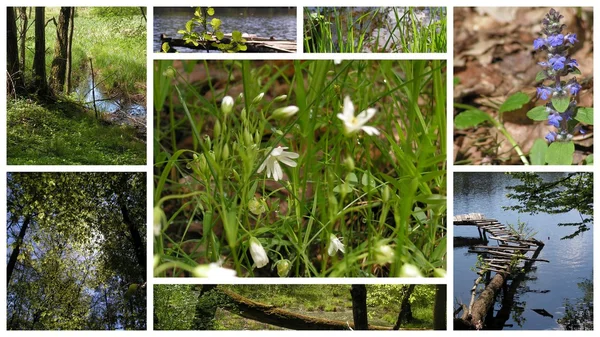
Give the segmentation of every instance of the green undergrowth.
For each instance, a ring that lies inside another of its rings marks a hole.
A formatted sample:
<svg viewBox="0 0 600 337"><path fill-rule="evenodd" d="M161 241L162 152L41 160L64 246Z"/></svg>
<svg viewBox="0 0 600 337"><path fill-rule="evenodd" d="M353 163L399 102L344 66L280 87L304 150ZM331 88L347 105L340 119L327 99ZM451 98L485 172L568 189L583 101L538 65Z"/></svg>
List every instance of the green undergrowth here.
<svg viewBox="0 0 600 337"><path fill-rule="evenodd" d="M125 165L145 164L146 145L135 137L135 130L129 127L122 127L95 120L93 116L76 105L69 103L57 103L47 106L43 106L31 100L8 100L7 105L7 144L8 164L15 165L47 165L51 164L74 165Z"/></svg>

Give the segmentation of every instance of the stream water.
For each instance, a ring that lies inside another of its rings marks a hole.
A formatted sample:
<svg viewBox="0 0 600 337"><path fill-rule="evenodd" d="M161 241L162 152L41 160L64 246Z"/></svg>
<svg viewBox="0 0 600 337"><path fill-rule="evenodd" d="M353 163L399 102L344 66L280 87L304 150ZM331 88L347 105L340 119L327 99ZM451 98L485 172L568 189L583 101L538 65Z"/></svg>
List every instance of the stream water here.
<svg viewBox="0 0 600 337"><path fill-rule="evenodd" d="M297 39L296 8L292 7L272 8L227 8L215 7L215 17L222 21L221 30L225 33L230 33L234 30L242 31L242 33L255 34L259 37L273 37L277 40L291 40L295 41ZM163 33L172 38L182 38L178 31L184 28L186 23L193 17L194 10L193 6L188 8L166 8L162 10L155 9L154 20L153 49L156 53L161 50L161 42L160 37ZM177 47L177 52L199 52L197 50L181 47Z"/></svg>
<svg viewBox="0 0 600 337"><path fill-rule="evenodd" d="M529 279L521 284L523 292L518 295L518 306L514 306L508 324L513 324L503 329L530 330L554 330L563 329L556 321L565 315L565 298L573 304L584 296L577 284L587 279L593 280L593 229L571 239L560 240L565 236L574 232L573 227L558 227L558 223L577 222L581 220L578 212L574 211L563 214L549 214L543 213L532 215L503 210L501 206L508 206L516 204L514 200L506 198L506 186L515 185L520 182L503 173L454 173L454 214L482 213L488 218L494 218L505 224L509 223L515 225L519 220L526 223L538 233L534 237L546 243L538 258L550 260L550 263L538 262L534 264L535 270L528 274ZM471 269L476 263L476 255L467 252L468 247L454 248L454 295L457 300L468 305L470 298L470 291L477 276ZM466 226L454 226L454 236L478 237L478 233L476 227ZM531 309L544 309L554 317L542 316ZM545 173L540 176L553 177L562 176L564 173ZM495 309L500 308L497 302Z"/></svg>
<svg viewBox="0 0 600 337"><path fill-rule="evenodd" d="M127 101L119 97L109 97L103 93L101 82L97 81L95 87L91 75L88 75L85 79L81 81L75 89L75 92L80 101L84 103L87 108L94 109L94 101L99 112L112 114L119 113L123 113L129 116L138 117L145 117L146 113L146 107L130 101Z"/></svg>

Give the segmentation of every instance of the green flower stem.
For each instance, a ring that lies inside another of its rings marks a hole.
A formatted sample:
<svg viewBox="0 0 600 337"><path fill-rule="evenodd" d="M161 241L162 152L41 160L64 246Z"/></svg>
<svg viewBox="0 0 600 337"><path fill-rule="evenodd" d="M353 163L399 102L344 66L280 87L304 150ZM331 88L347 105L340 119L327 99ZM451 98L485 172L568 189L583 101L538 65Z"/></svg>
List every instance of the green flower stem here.
<svg viewBox="0 0 600 337"><path fill-rule="evenodd" d="M518 144L512 136L506 129L502 123L493 118L490 118L490 119L494 125L507 139L511 144L519 156L524 165L530 165L530 164L527 158Z"/></svg>

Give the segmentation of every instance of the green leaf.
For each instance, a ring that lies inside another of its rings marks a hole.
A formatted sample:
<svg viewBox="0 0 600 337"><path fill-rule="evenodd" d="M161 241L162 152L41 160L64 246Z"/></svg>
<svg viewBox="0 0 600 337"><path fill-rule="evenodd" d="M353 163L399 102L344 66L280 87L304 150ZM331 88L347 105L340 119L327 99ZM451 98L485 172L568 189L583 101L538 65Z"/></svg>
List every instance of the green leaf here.
<svg viewBox="0 0 600 337"><path fill-rule="evenodd" d="M185 30L178 30L177 34L178 32L178 34L182 34L182 35L188 32Z"/></svg>
<svg viewBox="0 0 600 337"><path fill-rule="evenodd" d="M468 110L460 113L456 116L454 120L454 124L457 129L465 129L470 127L474 127L486 121L491 121L491 117L486 113L480 110Z"/></svg>
<svg viewBox="0 0 600 337"><path fill-rule="evenodd" d="M549 77L545 71L541 71L536 74L535 82L539 82L544 80Z"/></svg>
<svg viewBox="0 0 600 337"><path fill-rule="evenodd" d="M548 146L545 140L541 139L536 139L530 151L529 157L532 165L545 165L546 159L546 154L548 147Z"/></svg>
<svg viewBox="0 0 600 337"><path fill-rule="evenodd" d="M212 35L208 33L204 33L203 35L203 39L206 41L212 40L213 36Z"/></svg>
<svg viewBox="0 0 600 337"><path fill-rule="evenodd" d="M191 32L193 27L193 22L194 21L190 20L186 23L185 27L187 32Z"/></svg>
<svg viewBox="0 0 600 337"><path fill-rule="evenodd" d="M552 102L554 109L560 113L561 113L565 112L569 105L570 101L569 97L567 96L556 96L552 98Z"/></svg>
<svg viewBox="0 0 600 337"><path fill-rule="evenodd" d="M348 173L346 177L345 182L353 186L358 184L358 179L356 175L357 174L350 172L352 173Z"/></svg>
<svg viewBox="0 0 600 337"><path fill-rule="evenodd" d="M561 142L557 141L550 144L546 153L546 162L550 165L571 165L573 161L573 156L575 148L573 141L565 142Z"/></svg>
<svg viewBox="0 0 600 337"><path fill-rule="evenodd" d="M580 69L576 67L572 67L571 69L571 73L575 75L580 75L581 73Z"/></svg>
<svg viewBox="0 0 600 337"><path fill-rule="evenodd" d="M165 53L167 53L168 52L170 48L169 43L165 42L164 42L161 47L161 50Z"/></svg>
<svg viewBox="0 0 600 337"><path fill-rule="evenodd" d="M504 103L500 106L499 112L501 113L509 111L513 111L522 108L523 105L529 102L529 96L521 92L518 92L508 97Z"/></svg>
<svg viewBox="0 0 600 337"><path fill-rule="evenodd" d="M232 33L232 40L236 42L239 42L242 38L242 33L240 31L234 30Z"/></svg>
<svg viewBox="0 0 600 337"><path fill-rule="evenodd" d="M548 117L549 113L546 111L546 107L544 106L538 106L533 108L527 112L527 117L535 121L543 121L548 119Z"/></svg>
<svg viewBox="0 0 600 337"><path fill-rule="evenodd" d="M593 154L591 154L589 155L585 158L586 165L593 165Z"/></svg>
<svg viewBox="0 0 600 337"><path fill-rule="evenodd" d="M333 188L333 192L336 193L348 194L352 192L352 187L347 183L343 183Z"/></svg>
<svg viewBox="0 0 600 337"><path fill-rule="evenodd" d="M580 122L589 125L593 125L593 108L589 107L581 107L577 109L577 115L576 113L575 119Z"/></svg>
<svg viewBox="0 0 600 337"><path fill-rule="evenodd" d="M210 16L214 15L215 11L214 12L214 8L210 7L207 10L207 14Z"/></svg>
<svg viewBox="0 0 600 337"><path fill-rule="evenodd" d="M241 51L245 51L247 50L247 46L245 45L238 45L238 50Z"/></svg>
<svg viewBox="0 0 600 337"><path fill-rule="evenodd" d="M218 40L222 40L224 37L224 33L222 31L218 31L217 33L216 31L216 37Z"/></svg>
<svg viewBox="0 0 600 337"><path fill-rule="evenodd" d="M196 7L196 9L194 13L194 16L199 17L201 17L201 7Z"/></svg>
<svg viewBox="0 0 600 337"><path fill-rule="evenodd" d="M216 18L213 18L211 21L211 26L213 27L213 31L215 31L219 30L221 24L221 20Z"/></svg>

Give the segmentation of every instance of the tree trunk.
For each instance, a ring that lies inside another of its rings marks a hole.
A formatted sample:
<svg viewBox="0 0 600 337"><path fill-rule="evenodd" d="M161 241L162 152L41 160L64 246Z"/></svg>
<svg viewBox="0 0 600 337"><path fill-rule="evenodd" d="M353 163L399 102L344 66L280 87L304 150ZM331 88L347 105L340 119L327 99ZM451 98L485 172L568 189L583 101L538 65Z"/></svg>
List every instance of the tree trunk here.
<svg viewBox="0 0 600 337"><path fill-rule="evenodd" d="M365 285L351 285L352 307L355 330L368 330L368 323L367 306L366 302L367 298L367 291Z"/></svg>
<svg viewBox="0 0 600 337"><path fill-rule="evenodd" d="M436 285L436 290L434 304L434 311L433 315L434 325L434 330L447 330L446 323L446 300L447 290L446 285Z"/></svg>
<svg viewBox="0 0 600 337"><path fill-rule="evenodd" d="M39 96L48 96L48 87L46 77L45 52L45 7L35 7L35 49L33 65L34 75L34 84L38 91L37 90Z"/></svg>
<svg viewBox="0 0 600 337"><path fill-rule="evenodd" d="M415 288L415 284L410 284L408 288L402 299L401 306L397 320L397 321L393 329L398 330L403 323L409 322L413 320L411 304L410 303L410 297Z"/></svg>
<svg viewBox="0 0 600 337"><path fill-rule="evenodd" d="M72 85L71 79L72 75L72 45L73 39L74 25L75 7L70 7L71 11L70 15L69 30L70 28L68 40L67 57L67 72L66 79L67 93L71 93Z"/></svg>
<svg viewBox="0 0 600 337"><path fill-rule="evenodd" d="M142 273L144 281L146 281L146 261L145 246L141 238L138 228L137 224L131 218L126 203L125 197L122 193L118 193L118 201L123 219L123 222L127 225L135 253L137 262L143 270L143 273Z"/></svg>
<svg viewBox="0 0 600 337"><path fill-rule="evenodd" d="M27 229L31 219L28 215L24 220L19 233L19 236L11 254L9 260L7 267L7 286L9 283L20 252L20 247L23 242Z"/></svg>
<svg viewBox="0 0 600 337"><path fill-rule="evenodd" d="M343 330L354 329L354 324L343 321L338 321L312 317L294 313L268 305L250 300L232 292L221 288L218 292L221 296L219 303L227 310L229 310L243 317L264 323L295 330ZM389 330L389 328L385 327L369 325L369 330Z"/></svg>
<svg viewBox="0 0 600 337"><path fill-rule="evenodd" d="M26 55L26 39L28 27L27 7L19 7L19 16L21 24L20 29L19 39L20 45L19 51L20 55L20 65L19 69L22 75L25 73Z"/></svg>
<svg viewBox="0 0 600 337"><path fill-rule="evenodd" d="M60 94L64 92L65 79L66 75L67 61L68 57L67 53L68 49L69 25L70 21L71 7L61 7L58 23L54 52L54 58L52 62L50 81L50 86L55 94Z"/></svg>
<svg viewBox="0 0 600 337"><path fill-rule="evenodd" d="M7 71L8 75L7 80L7 92L10 93L14 92L15 93L22 91L24 84L22 73L19 68L19 55L17 37L17 31L15 11L13 7L7 7Z"/></svg>

